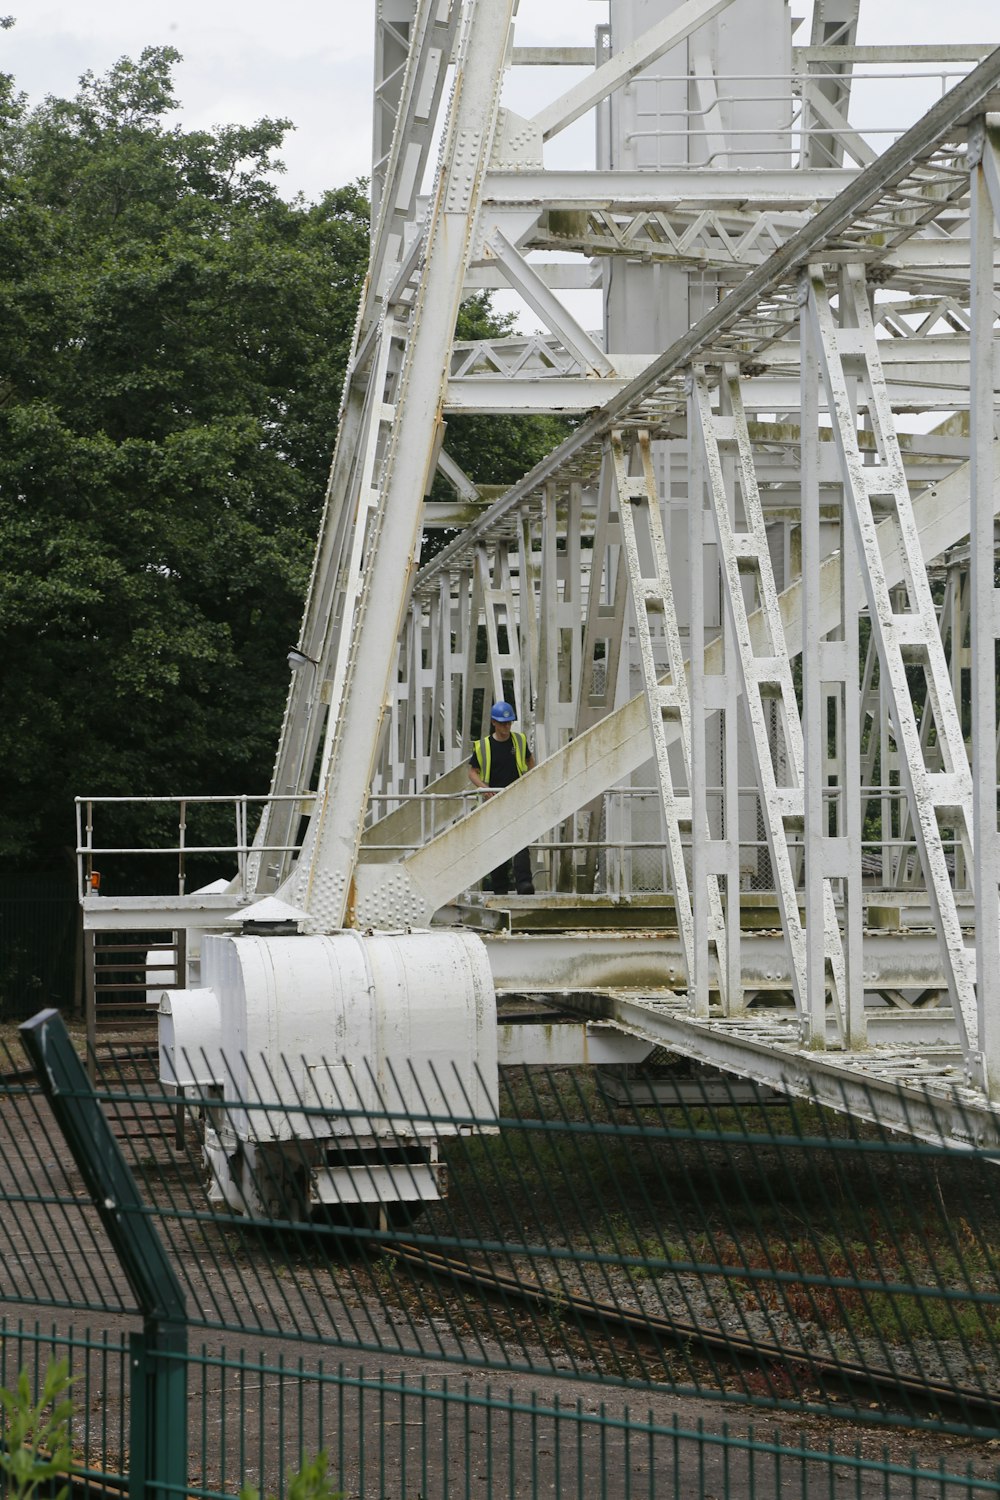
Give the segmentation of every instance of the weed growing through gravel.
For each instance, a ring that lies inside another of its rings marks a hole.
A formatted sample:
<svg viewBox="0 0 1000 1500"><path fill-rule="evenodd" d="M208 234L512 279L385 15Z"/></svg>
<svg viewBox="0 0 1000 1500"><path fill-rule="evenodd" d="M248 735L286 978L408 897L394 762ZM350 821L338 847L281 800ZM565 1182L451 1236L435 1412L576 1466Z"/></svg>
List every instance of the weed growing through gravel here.
<svg viewBox="0 0 1000 1500"><path fill-rule="evenodd" d="M285 1492L287 1500L344 1500L343 1491L333 1491L331 1479L328 1474L328 1457L324 1449L314 1459L306 1461L298 1471L289 1478ZM254 1486L246 1485L239 1491L239 1500L261 1500L260 1493Z"/></svg>
<svg viewBox="0 0 1000 1500"><path fill-rule="evenodd" d="M501 1079L501 1133L450 1143L447 1152L452 1194L445 1212L458 1236L504 1242L513 1254L530 1256L540 1274L550 1255L572 1250L581 1280L607 1289L609 1274L617 1274L622 1297L667 1301L680 1286L686 1300L700 1290L715 1317L756 1312L806 1333L810 1327L906 1343L951 1341L989 1351L1000 1372L1000 1176L993 1162L921 1145L797 1101L781 1107L612 1109L600 1096L591 1074L509 1070Z"/></svg>
<svg viewBox="0 0 1000 1500"><path fill-rule="evenodd" d="M72 1381L68 1373L68 1362L63 1359L48 1364L38 1401L34 1401L27 1371L22 1369L12 1390L0 1387L0 1406L3 1412L3 1442L0 1448L0 1472L4 1475L11 1500L31 1500L41 1486L72 1474L74 1466L70 1442L70 1424L72 1404L67 1395ZM56 1494L55 1500L66 1500L70 1490L68 1481Z"/></svg>

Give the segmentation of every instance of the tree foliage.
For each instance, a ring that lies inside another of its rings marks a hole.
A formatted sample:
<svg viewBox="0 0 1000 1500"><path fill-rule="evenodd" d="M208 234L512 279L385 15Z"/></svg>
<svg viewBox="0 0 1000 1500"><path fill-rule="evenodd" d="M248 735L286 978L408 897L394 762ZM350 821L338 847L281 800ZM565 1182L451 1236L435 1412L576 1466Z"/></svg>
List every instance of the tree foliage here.
<svg viewBox="0 0 1000 1500"><path fill-rule="evenodd" d="M287 683L286 649L294 638L333 442L340 391L367 254L368 206L360 184L329 193L316 205L282 202L271 181L287 121L188 133L166 122L173 107L173 49L151 47L135 62L123 58L103 79L86 74L74 101L51 99L30 113L8 85L0 118L0 313L6 332L0 372L0 624L4 641L0 746L8 777L0 824L0 856L40 862L72 843L72 795L265 790Z"/></svg>
<svg viewBox="0 0 1000 1500"><path fill-rule="evenodd" d="M459 414L449 418L446 445L449 453L475 483L490 485L512 485L568 435L572 424L567 418L555 415L494 415ZM489 340L515 331L515 315L494 313L489 293L480 293L463 301L456 330L456 338L463 341Z"/></svg>
<svg viewBox="0 0 1000 1500"><path fill-rule="evenodd" d="M175 50L162 46L119 61L103 78L87 73L74 100L51 98L31 111L9 76L0 74L0 316L6 333L0 357L0 750L7 777L0 813L0 859L17 866L51 864L73 846L72 797L263 792L267 789L288 681L286 649L295 640L335 435L339 400L368 253L368 207L362 183L328 192L317 204L282 200L273 183L287 120L188 132L173 123ZM512 418L453 422L447 447L476 480L495 484L515 480L564 434L560 423ZM508 327L481 295L463 307L460 337L491 337Z"/></svg>

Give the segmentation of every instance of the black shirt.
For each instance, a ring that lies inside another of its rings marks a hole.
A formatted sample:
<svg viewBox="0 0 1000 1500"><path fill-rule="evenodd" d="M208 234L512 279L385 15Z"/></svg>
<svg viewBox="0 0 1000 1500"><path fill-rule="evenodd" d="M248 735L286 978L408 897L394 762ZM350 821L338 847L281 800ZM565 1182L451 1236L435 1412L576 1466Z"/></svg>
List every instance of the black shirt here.
<svg viewBox="0 0 1000 1500"><path fill-rule="evenodd" d="M512 736L503 742L490 736L490 772L487 785L495 789L507 787L518 778L518 774L513 740ZM481 768L475 750L468 763L485 777L485 766ZM530 757L530 748L526 747L526 759Z"/></svg>

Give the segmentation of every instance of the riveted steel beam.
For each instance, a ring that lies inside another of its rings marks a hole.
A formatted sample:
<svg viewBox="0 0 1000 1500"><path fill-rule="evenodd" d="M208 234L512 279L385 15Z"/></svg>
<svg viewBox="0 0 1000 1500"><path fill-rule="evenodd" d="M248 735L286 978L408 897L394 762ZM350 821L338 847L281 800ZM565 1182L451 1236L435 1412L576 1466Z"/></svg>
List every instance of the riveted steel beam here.
<svg viewBox="0 0 1000 1500"><path fill-rule="evenodd" d="M975 953L977 1023L988 1095L1000 1100L1000 905L1000 834L997 822L997 653L1000 640L1000 593L996 582L995 531L990 502L991 474L998 443L995 353L998 346L995 303L997 226L1000 222L1000 116L993 114L979 118L970 137L972 275L970 401L971 475L971 638L973 715L972 736L972 768L976 834L975 889L980 894Z"/></svg>
<svg viewBox="0 0 1000 1500"><path fill-rule="evenodd" d="M847 266L839 277L839 318L835 320L825 280L819 269L809 277L808 310L817 334L819 358L831 408L849 515L858 549L869 612L918 845L936 926L948 963L950 991L963 1026L970 1065L980 1083L984 1077L978 1041L973 956L964 944L941 828L951 824L967 860L971 860L973 832L972 785L963 737L887 395L862 270ZM905 597L898 606L892 598L875 524L882 514L895 533L900 556ZM926 693L920 713L931 714L943 768L938 772L927 767L910 673L915 666L921 670ZM866 409L878 442L878 464L866 464L857 441L857 404ZM848 389L847 364L856 374L858 391Z"/></svg>
<svg viewBox="0 0 1000 1500"><path fill-rule="evenodd" d="M829 882L824 882L822 911L823 957L817 995L808 984L806 934L799 914L798 879L788 833L800 833L805 823L803 738L791 670L791 656L786 643L737 370L726 365L718 385L718 410L705 370L695 370L693 410L704 451L712 515L718 541L723 591L740 677L772 867L778 893L782 924L791 954L796 1000L806 1033L820 1046L825 1042L825 1022L815 1025L817 1015L825 1016L827 987L831 990L841 1029L846 1028L846 982L844 954L837 912ZM750 629L748 599L758 601L758 639ZM722 451L733 454L732 477L728 480Z"/></svg>
<svg viewBox="0 0 1000 1500"><path fill-rule="evenodd" d="M353 870L377 757L383 717L388 706L398 637L408 603L414 557L419 541L421 507L436 456L450 345L475 226L483 178L496 126L499 86L507 51L514 0L475 4L467 10L442 154L441 189L427 220L421 281L407 325L393 415L387 423L382 407L374 414L382 435L376 440L370 425L366 436L380 456L377 490L356 488L341 511L352 518L352 546L346 587L337 577L339 616L329 708L314 811L299 860L286 885L292 903L308 909L317 930L342 926L349 911Z"/></svg>

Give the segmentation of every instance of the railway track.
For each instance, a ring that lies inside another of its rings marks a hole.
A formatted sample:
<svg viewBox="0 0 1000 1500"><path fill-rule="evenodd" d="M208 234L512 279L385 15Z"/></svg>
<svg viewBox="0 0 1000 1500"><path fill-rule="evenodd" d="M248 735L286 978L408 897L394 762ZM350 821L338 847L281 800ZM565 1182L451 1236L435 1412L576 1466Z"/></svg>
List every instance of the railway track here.
<svg viewBox="0 0 1000 1500"><path fill-rule="evenodd" d="M140 1040L125 1042L99 1042L95 1051L102 1073L102 1088L106 1089L112 1084L121 1090L122 1097L116 1099L113 1108L105 1107L112 1131L119 1140L140 1140L169 1135L178 1149L184 1145L184 1104L163 1095L158 1073L158 1055L156 1047ZM0 1073L0 1088L32 1086L36 1075L33 1065L26 1064L20 1067L8 1066ZM133 1098L123 1097L133 1093Z"/></svg>
<svg viewBox="0 0 1000 1500"><path fill-rule="evenodd" d="M571 1319L583 1330L599 1330L603 1339L625 1344L630 1351L678 1349L710 1359L716 1369L720 1360L763 1377L770 1396L790 1392L795 1402L835 1403L850 1394L856 1404L863 1397L897 1411L902 1418L918 1413L949 1417L994 1433L1000 1430L1000 1399L979 1388L866 1364L710 1326L557 1289L467 1257L458 1258L400 1238L381 1247L415 1273L430 1278L443 1298L459 1286L473 1289L477 1297L530 1306L564 1324ZM117 1100L109 1116L115 1134L123 1141L173 1135L175 1147L183 1146L181 1107L158 1094L157 1049L141 1043L104 1043L97 1048L106 1086L114 1078L115 1091L135 1089L134 1101ZM5 1070L0 1085L29 1086L35 1072L29 1067ZM588 1358L595 1356L588 1341Z"/></svg>
<svg viewBox="0 0 1000 1500"><path fill-rule="evenodd" d="M833 1401L847 1392L896 1401L904 1417L919 1411L928 1414L959 1416L964 1424L971 1420L994 1432L1000 1429L1000 1393L994 1398L979 1389L911 1375L764 1341L673 1318L665 1318L559 1289L555 1292L536 1281L530 1281L465 1258L459 1259L401 1240L385 1248L412 1269L432 1278L440 1290L449 1283L473 1287L479 1294L532 1305L565 1322L568 1316L600 1330L607 1337L643 1343L658 1350L670 1346L701 1352L756 1370L782 1372L793 1379L800 1401L806 1381L823 1401Z"/></svg>

